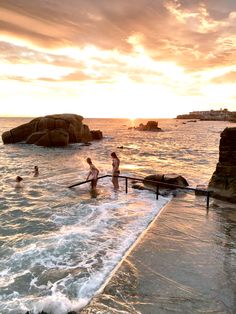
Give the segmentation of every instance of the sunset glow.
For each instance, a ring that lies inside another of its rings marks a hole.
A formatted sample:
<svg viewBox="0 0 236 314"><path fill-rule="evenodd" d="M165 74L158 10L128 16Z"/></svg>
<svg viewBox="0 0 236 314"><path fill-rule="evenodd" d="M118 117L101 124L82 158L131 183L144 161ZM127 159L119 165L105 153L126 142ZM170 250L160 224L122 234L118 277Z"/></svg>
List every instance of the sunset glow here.
<svg viewBox="0 0 236 314"><path fill-rule="evenodd" d="M68 2L39 0L31 3L18 1L1 1L0 12L2 21L0 38L1 52L0 116L33 116L68 112L81 114L85 117L174 117L179 114L195 110L205 110L225 108L236 111L236 2L232 0L223 1L217 0L202 1L160 0L152 2L146 0L128 1L120 0L112 3L105 1L73 1Z"/></svg>

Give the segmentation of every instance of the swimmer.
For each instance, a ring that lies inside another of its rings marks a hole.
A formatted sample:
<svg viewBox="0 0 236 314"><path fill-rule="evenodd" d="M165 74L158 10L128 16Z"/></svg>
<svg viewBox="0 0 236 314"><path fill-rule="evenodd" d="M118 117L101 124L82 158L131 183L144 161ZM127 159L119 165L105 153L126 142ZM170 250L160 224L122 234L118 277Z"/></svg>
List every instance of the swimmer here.
<svg viewBox="0 0 236 314"><path fill-rule="evenodd" d="M34 175L32 176L37 177L39 175L39 171L38 166L34 166L34 169L33 173Z"/></svg>
<svg viewBox="0 0 236 314"><path fill-rule="evenodd" d="M15 180L16 181L15 188L22 188L23 187L22 184L23 178L19 176L17 176Z"/></svg>

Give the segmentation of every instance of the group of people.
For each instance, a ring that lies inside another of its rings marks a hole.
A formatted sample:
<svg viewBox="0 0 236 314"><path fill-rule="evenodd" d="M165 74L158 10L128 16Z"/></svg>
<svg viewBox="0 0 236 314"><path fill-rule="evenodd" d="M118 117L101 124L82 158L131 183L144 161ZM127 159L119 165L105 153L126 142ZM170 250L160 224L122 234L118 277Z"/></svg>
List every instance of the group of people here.
<svg viewBox="0 0 236 314"><path fill-rule="evenodd" d="M114 186L115 189L119 189L119 186L118 177L120 173L119 167L120 165L120 161L115 152L113 152L111 153L112 163L112 182ZM99 171L97 167L93 164L91 158L87 158L87 162L89 165L90 169L88 174L86 180L89 180L91 177L91 187L93 191L96 188L97 184ZM15 180L16 182L15 188L21 188L23 179L21 176L17 176ZM39 175L39 170L38 166L34 166L33 176L36 177Z"/></svg>
<svg viewBox="0 0 236 314"><path fill-rule="evenodd" d="M112 163L112 182L114 186L115 189L118 189L119 187L118 177L120 173L119 167L120 165L120 161L115 152L113 152L111 153ZM87 158L87 162L89 165L90 169L88 174L86 180L90 180L88 179L91 178L91 187L93 191L96 188L97 184L99 171L96 167L92 162L91 158Z"/></svg>
<svg viewBox="0 0 236 314"><path fill-rule="evenodd" d="M20 188L22 187L22 183L23 179L21 176L17 176L15 180L16 181L15 188ZM39 170L38 166L34 166L33 175L35 177L37 177L39 174Z"/></svg>

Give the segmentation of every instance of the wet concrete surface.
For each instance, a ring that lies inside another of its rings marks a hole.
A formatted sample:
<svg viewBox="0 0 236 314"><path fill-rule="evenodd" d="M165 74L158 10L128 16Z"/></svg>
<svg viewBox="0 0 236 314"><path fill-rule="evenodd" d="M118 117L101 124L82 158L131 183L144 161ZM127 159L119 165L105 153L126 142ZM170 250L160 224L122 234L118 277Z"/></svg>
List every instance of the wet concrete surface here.
<svg viewBox="0 0 236 314"><path fill-rule="evenodd" d="M107 313L141 313L145 314L166 313L236 313L236 207L232 205L217 201L212 201L208 214L205 207L205 198L189 194L175 197L166 207L150 227L134 248L122 262L119 268L112 277L101 294L97 295L81 313L86 314L94 313L98 314Z"/></svg>

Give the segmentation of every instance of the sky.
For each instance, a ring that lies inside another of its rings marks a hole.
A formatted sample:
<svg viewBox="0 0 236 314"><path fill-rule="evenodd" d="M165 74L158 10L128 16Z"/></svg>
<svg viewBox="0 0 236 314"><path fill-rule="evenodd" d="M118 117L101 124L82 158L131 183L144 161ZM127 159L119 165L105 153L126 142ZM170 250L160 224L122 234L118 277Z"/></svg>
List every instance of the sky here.
<svg viewBox="0 0 236 314"><path fill-rule="evenodd" d="M65 0L0 0L0 116L41 116L57 113L77 113L87 118L96 117L127 118L174 117L178 114L187 113L191 111L226 108L236 112L236 0Z"/></svg>

